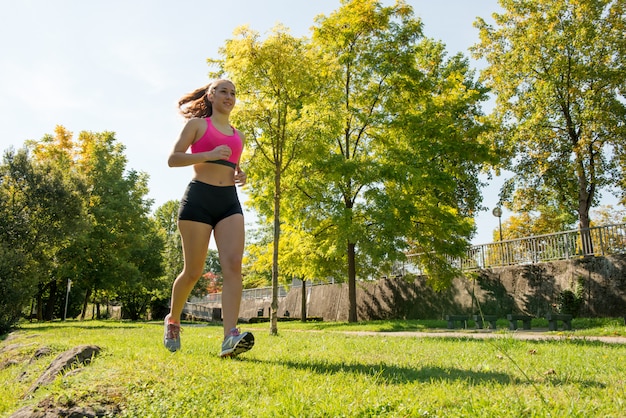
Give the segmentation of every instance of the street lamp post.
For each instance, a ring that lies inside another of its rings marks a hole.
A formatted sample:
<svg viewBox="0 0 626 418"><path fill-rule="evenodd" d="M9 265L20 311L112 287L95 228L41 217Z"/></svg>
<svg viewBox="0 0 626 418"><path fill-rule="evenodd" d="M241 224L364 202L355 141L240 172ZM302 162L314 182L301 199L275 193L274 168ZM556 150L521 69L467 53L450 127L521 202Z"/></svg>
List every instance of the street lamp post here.
<svg viewBox="0 0 626 418"><path fill-rule="evenodd" d="M500 206L498 206L494 208L492 212L493 215L498 218L499 224L499 240L502 241L502 229L501 222L502 210Z"/></svg>

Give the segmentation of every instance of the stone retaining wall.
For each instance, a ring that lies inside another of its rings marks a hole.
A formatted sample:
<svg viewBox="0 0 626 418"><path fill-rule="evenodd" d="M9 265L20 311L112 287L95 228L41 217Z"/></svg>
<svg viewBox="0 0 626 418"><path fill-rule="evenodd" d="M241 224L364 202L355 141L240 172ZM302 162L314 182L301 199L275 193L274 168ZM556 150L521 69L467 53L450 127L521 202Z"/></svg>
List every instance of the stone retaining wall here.
<svg viewBox="0 0 626 418"><path fill-rule="evenodd" d="M626 256L592 257L579 259L479 270L473 275L473 279L460 278L455 280L450 288L441 292L435 292L422 276L413 281L398 279L384 279L374 282L358 282L357 290L358 320L380 319L441 319L446 314L478 314L478 303L483 313L505 317L507 313L516 312L539 316L555 310L559 295L564 290L578 291L583 297L580 316L591 317L623 317L626 313ZM321 317L325 321L348 321L348 284L311 286L307 291L307 317ZM290 317L300 317L302 288L292 288L284 299L280 300L278 314L283 317L288 310ZM263 316L268 316L271 300L243 300L240 313L241 318L257 317L259 309L263 309Z"/></svg>

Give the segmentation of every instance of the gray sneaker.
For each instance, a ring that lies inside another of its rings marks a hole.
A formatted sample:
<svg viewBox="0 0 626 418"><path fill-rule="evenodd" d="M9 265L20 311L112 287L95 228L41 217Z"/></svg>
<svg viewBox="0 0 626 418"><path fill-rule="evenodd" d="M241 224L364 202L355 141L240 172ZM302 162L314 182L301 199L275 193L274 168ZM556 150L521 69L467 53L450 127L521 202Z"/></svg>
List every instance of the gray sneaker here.
<svg viewBox="0 0 626 418"><path fill-rule="evenodd" d="M233 328L222 344L222 349L219 357L233 357L243 353L251 349L254 345L254 337L252 333L248 332L240 333L239 328Z"/></svg>
<svg viewBox="0 0 626 418"><path fill-rule="evenodd" d="M168 323L170 317L170 313L165 317L164 324L164 345L169 351L174 352L181 348L180 338L180 334L181 330L180 324Z"/></svg>

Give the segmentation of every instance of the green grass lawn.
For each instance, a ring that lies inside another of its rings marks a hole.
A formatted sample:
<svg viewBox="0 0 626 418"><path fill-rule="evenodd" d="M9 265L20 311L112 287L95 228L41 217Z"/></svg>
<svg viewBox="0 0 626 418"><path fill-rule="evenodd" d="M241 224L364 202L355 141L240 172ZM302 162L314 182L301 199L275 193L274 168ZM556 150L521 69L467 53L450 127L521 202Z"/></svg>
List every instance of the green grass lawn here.
<svg viewBox="0 0 626 418"><path fill-rule="evenodd" d="M0 344L0 416L9 416L21 407L29 405L117 405L119 416L146 417L569 417L626 417L626 344L611 344L567 338L550 341L525 341L514 339L506 329L499 330L497 339L477 340L467 338L399 337L381 333L375 336L356 336L341 331L429 331L445 326L445 321L379 321L359 324L280 322L278 336L269 336L269 324L243 324L241 328L255 332L256 344L253 350L235 359L219 359L218 354L222 332L220 325L183 324L183 350L173 354L162 348L162 324L107 321L63 322L24 324ZM84 344L97 344L103 350L88 367L57 378L53 383L24 398L28 389L56 356L63 351ZM571 335L625 335L623 319L574 322L575 331ZM52 348L49 355L33 359L34 353L41 347Z"/></svg>

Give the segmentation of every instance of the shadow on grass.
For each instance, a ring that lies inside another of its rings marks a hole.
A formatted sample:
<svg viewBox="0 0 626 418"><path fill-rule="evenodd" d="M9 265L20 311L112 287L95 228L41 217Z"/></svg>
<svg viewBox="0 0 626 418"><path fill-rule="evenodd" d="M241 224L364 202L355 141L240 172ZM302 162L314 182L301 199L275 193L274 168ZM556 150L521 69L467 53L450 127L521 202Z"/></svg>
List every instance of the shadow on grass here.
<svg viewBox="0 0 626 418"><path fill-rule="evenodd" d="M484 371L475 371L453 368L444 368L428 366L413 368L382 364L342 364L311 361L312 360L297 362L293 361L248 359L240 358L243 361L280 366L323 374L351 373L357 375L371 376L384 379L387 383L396 384L402 384L411 382L454 381L462 381L471 384L491 383L508 384L517 384L522 383L518 378L504 373Z"/></svg>
<svg viewBox="0 0 626 418"><path fill-rule="evenodd" d="M342 364L309 360L298 362L294 361L268 360L240 358L237 360L275 366L280 366L323 374L351 373L356 375L369 376L384 380L388 384L402 384L414 382L430 383L435 382L462 382L468 385L494 384L507 385L522 385L549 384L555 386L577 385L588 388L606 388L605 384L597 381L589 380L573 380L569 377L561 377L557 375L545 375L529 380L506 373L491 371L469 370L456 368L427 366L411 368L384 364Z"/></svg>

